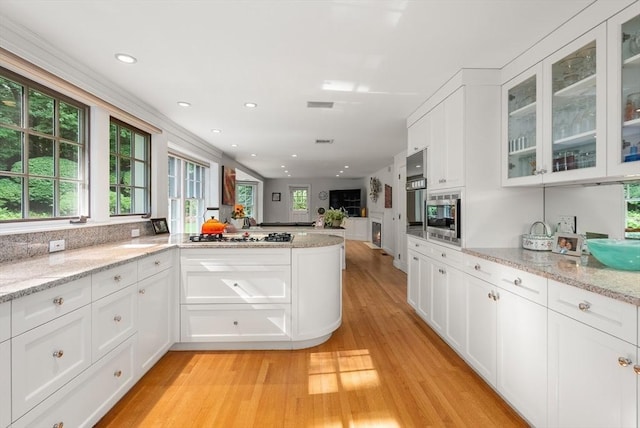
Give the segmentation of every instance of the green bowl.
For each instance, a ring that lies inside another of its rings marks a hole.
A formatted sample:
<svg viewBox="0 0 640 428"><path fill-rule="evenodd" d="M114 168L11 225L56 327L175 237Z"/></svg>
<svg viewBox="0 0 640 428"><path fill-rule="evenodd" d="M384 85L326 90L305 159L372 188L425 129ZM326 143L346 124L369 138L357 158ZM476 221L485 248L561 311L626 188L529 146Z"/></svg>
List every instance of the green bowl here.
<svg viewBox="0 0 640 428"><path fill-rule="evenodd" d="M640 271L640 240L593 239L587 239L587 245L590 253L599 261L605 265L615 269L634 271Z"/></svg>

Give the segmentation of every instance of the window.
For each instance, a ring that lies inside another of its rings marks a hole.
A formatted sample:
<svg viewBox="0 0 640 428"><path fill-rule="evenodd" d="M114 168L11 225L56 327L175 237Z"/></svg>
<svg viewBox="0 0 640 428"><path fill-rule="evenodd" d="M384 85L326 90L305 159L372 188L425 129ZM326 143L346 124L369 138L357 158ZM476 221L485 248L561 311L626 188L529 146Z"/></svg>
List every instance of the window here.
<svg viewBox="0 0 640 428"><path fill-rule="evenodd" d="M245 216L257 219L256 202L257 184L250 182L236 182L236 204L240 204L243 205Z"/></svg>
<svg viewBox="0 0 640 428"><path fill-rule="evenodd" d="M292 199L292 207L294 211L307 211L308 207L308 190L305 188L301 189L294 189L291 191Z"/></svg>
<svg viewBox="0 0 640 428"><path fill-rule="evenodd" d="M149 189L150 175L150 134L146 133L112 118L110 124L110 212L111 216L120 215L145 214L150 212L150 193Z"/></svg>
<svg viewBox="0 0 640 428"><path fill-rule="evenodd" d="M625 209L625 238L632 239L640 239L640 183L629 183L624 185Z"/></svg>
<svg viewBox="0 0 640 428"><path fill-rule="evenodd" d="M66 218L88 213L86 167L88 107L8 71L0 68L0 221Z"/></svg>
<svg viewBox="0 0 640 428"><path fill-rule="evenodd" d="M169 224L171 233L199 233L204 219L203 215L205 210L205 178L209 169L201 165L170 154L168 158L169 180L168 198L169 206Z"/></svg>

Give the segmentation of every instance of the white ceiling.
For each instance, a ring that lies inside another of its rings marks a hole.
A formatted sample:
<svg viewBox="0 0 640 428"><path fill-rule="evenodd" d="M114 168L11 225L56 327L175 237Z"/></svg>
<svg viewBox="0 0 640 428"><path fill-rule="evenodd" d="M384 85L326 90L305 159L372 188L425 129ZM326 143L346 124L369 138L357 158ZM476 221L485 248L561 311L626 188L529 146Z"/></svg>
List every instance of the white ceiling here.
<svg viewBox="0 0 640 428"><path fill-rule="evenodd" d="M460 68L501 68L588 5L594 0L171 0L0 0L0 24L7 18L39 36L55 52L62 52L125 90L244 165L267 178L286 177L285 168L292 177L335 177L363 177L393 163L393 156L406 148L406 118ZM113 59L116 52L125 52L138 58L136 65L125 65ZM334 101L333 110L306 108L307 101ZM332 145L315 145L315 139L335 139ZM249 101L259 104L256 109L246 109L243 104ZM178 107L177 101L188 101L192 107Z"/></svg>

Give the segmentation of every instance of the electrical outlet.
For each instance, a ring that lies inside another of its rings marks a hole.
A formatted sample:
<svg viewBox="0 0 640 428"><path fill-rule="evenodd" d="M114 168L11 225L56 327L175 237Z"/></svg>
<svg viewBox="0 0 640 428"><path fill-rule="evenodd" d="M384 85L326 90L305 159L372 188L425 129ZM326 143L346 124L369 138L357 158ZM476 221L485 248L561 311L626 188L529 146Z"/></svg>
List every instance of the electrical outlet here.
<svg viewBox="0 0 640 428"><path fill-rule="evenodd" d="M140 235L140 230L138 229L132 229L131 232L131 236L132 238L139 237Z"/></svg>
<svg viewBox="0 0 640 428"><path fill-rule="evenodd" d="M65 250L65 240L63 239L61 240L53 240L49 242L49 252L56 252Z"/></svg>
<svg viewBox="0 0 640 428"><path fill-rule="evenodd" d="M560 215L558 222L558 228L560 232L576 233L577 229L577 220L576 216L566 215Z"/></svg>

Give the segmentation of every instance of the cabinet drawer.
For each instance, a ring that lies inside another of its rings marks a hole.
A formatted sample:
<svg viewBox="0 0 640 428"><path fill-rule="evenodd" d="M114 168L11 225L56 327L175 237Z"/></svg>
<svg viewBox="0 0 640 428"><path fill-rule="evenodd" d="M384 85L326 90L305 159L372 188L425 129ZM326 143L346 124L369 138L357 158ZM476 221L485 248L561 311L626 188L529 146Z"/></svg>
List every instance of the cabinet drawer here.
<svg viewBox="0 0 640 428"><path fill-rule="evenodd" d="M11 368L10 341L0 342L0 427L5 428L11 423Z"/></svg>
<svg viewBox="0 0 640 428"><path fill-rule="evenodd" d="M463 271L475 277L493 284L497 281L497 275L500 265L494 262L474 256L467 254L463 254Z"/></svg>
<svg viewBox="0 0 640 428"><path fill-rule="evenodd" d="M141 280L162 271L172 267L174 252L170 250L157 253L151 255L138 261L138 280Z"/></svg>
<svg viewBox="0 0 640 428"><path fill-rule="evenodd" d="M91 303L91 277L89 276L55 287L20 298L16 299L12 301L12 335L16 336L85 305Z"/></svg>
<svg viewBox="0 0 640 428"><path fill-rule="evenodd" d="M96 361L136 331L137 327L137 287L131 286L126 288L97 301L92 304L92 361Z"/></svg>
<svg viewBox="0 0 640 428"><path fill-rule="evenodd" d="M222 305L181 305L181 342L230 342L253 341L290 340L290 305L259 305L226 304Z"/></svg>
<svg viewBox="0 0 640 428"><path fill-rule="evenodd" d="M84 370L90 365L91 321L91 315L90 306L85 306L79 309L11 339L12 353L12 415L15 420Z"/></svg>
<svg viewBox="0 0 640 428"><path fill-rule="evenodd" d="M199 303L290 303L290 266L244 266L240 269L231 269L225 266L197 267L183 267L181 302L190 304Z"/></svg>
<svg viewBox="0 0 640 428"><path fill-rule="evenodd" d="M543 277L503 265L498 265L495 280L491 282L497 286L546 307L547 305L547 279Z"/></svg>
<svg viewBox="0 0 640 428"><path fill-rule="evenodd" d="M289 265L291 261L291 252L289 248L231 248L217 249L213 248L199 249L186 249L181 250L181 265L223 266L227 266L231 265L235 266L260 265Z"/></svg>
<svg viewBox="0 0 640 428"><path fill-rule="evenodd" d="M627 303L549 279L549 308L562 314L624 340L630 343L637 344L637 307Z"/></svg>
<svg viewBox="0 0 640 428"><path fill-rule="evenodd" d="M28 428L75 427L91 427L121 398L134 383L134 362L135 336L130 338L115 349L104 358L67 384L58 391L14 423L12 427Z"/></svg>
<svg viewBox="0 0 640 428"><path fill-rule="evenodd" d="M96 273L92 275L92 297L94 301L107 295L124 288L136 282L137 280L137 262L133 262L121 265Z"/></svg>
<svg viewBox="0 0 640 428"><path fill-rule="evenodd" d="M445 247L440 245L430 244L430 249L429 256L434 259L438 261L460 269L463 267L463 254L460 250L456 250Z"/></svg>
<svg viewBox="0 0 640 428"><path fill-rule="evenodd" d="M419 239L414 237L408 236L408 250L415 251L421 254L426 256L430 255L430 247L429 243L424 240Z"/></svg>
<svg viewBox="0 0 640 428"><path fill-rule="evenodd" d="M0 342L9 339L11 336L11 301L0 303Z"/></svg>

